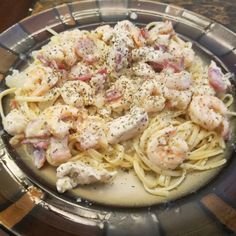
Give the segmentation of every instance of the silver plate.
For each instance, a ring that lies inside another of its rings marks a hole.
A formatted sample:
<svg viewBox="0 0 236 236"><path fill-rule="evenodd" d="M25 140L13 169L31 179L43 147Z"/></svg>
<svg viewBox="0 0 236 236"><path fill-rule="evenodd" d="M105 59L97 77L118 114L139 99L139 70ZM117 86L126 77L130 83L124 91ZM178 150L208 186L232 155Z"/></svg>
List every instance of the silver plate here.
<svg viewBox="0 0 236 236"><path fill-rule="evenodd" d="M127 193L121 191L116 203L112 200L108 201L109 194L114 198L111 193L101 192L99 198L95 197L96 191L86 193L78 192L72 192L62 195L57 193L53 183L47 180L28 164L29 160L10 147L9 142L9 136L1 129L0 157L0 182L1 186L0 193L0 221L3 226L15 234L32 235L89 235L151 235L229 235L236 231L235 218L236 187L235 183L236 175L236 159L228 157L235 155L231 141L228 146L227 155L229 160L227 165L217 176L213 175L206 183L199 183L200 189L196 192L186 195L186 193L173 197L173 200L167 203L157 204L156 198L145 200L145 196L133 193L132 197L126 198L132 189ZM182 37L193 42L194 46L203 59L208 60L212 58L226 71L236 72L235 64L236 60L236 35L225 27L204 17L181 8L152 1L81 1L75 3L65 4L43 12L25 19L7 30L0 35L0 73L4 75L8 74L11 68L23 69L30 56L30 52L47 42L50 35L45 29L46 25L58 32L77 27L87 29L93 29L102 24L113 24L120 20L128 19L141 26L150 22L167 19L172 21L176 32ZM11 209L19 211L15 221L9 219L6 215ZM0 86L1 90L5 89L3 80ZM23 204L26 197L29 201L27 205Z"/></svg>

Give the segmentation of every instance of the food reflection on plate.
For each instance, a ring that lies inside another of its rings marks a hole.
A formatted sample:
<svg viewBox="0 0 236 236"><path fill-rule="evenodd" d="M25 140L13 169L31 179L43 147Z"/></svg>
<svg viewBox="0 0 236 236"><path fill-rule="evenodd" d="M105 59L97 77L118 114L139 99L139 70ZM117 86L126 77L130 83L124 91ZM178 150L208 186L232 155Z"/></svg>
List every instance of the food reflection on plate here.
<svg viewBox="0 0 236 236"><path fill-rule="evenodd" d="M230 73L224 74L214 61L206 64L197 56L192 48L192 43L183 41L175 32L170 21L153 22L140 29L128 20L118 22L114 27L104 25L90 31L76 29L58 34L51 29L47 30L53 34L49 43L32 53L34 60L26 69L20 72L16 70L6 78L6 83L9 88L1 93L1 98L9 94L13 95L9 102L10 112L5 115L1 105L1 112L4 128L12 137L9 143L16 148L22 145L25 153L33 156L34 165L42 172L49 166L56 166L56 185L58 192L63 193L74 188L92 184L105 187L118 179L129 170L135 183L141 184L143 190L149 194L166 198L173 191L180 187L193 173L202 174L207 170L217 168L227 163L223 155L227 140L231 138L230 118L236 114L228 109L233 102L233 97L230 93Z"/></svg>

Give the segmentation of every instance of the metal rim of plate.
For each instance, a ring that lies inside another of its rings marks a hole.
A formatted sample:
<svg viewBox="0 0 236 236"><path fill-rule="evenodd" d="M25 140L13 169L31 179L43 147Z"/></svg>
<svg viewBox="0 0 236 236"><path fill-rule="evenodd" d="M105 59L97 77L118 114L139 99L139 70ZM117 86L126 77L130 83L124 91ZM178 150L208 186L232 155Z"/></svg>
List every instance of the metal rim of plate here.
<svg viewBox="0 0 236 236"><path fill-rule="evenodd" d="M207 188L203 188L196 193L175 201L155 206L139 208L124 208L106 207L90 203L86 201L76 202L70 202L66 199L52 192L47 191L44 187L37 184L23 172L15 162L16 154L10 147L8 141L9 136L1 128L0 153L0 226L10 233L18 235L65 235L133 235L137 236L144 235L232 235L236 232L236 187L235 183L236 175L236 159L231 158L230 163L215 180L210 182ZM64 4L29 17L14 25L0 35L0 76L3 77L9 72L10 68L20 68L29 57L31 51L49 38L50 34L45 29L46 25L58 32L77 27L93 28L103 23L114 23L120 20L128 19L140 25L155 21L166 19L171 20L177 33L197 44L213 57L228 71L236 73L236 34L219 24L207 18L178 7L153 1L129 1L91 0L75 2L68 4ZM1 81L0 90L5 89L3 80Z"/></svg>

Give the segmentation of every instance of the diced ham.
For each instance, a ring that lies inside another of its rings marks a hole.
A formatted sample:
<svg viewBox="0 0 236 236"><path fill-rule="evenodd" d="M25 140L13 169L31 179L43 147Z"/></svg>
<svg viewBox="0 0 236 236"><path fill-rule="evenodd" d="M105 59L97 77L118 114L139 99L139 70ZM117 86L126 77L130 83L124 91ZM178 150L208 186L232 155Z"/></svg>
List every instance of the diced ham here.
<svg viewBox="0 0 236 236"><path fill-rule="evenodd" d="M153 69L157 72L161 72L163 70L171 70L175 73L176 73L180 72L184 70L184 59L183 57L177 62L170 60L163 60L162 62L158 62L150 61L147 63L152 66Z"/></svg>
<svg viewBox="0 0 236 236"><path fill-rule="evenodd" d="M163 69L171 69L175 72L173 73L177 73L180 72L184 70L184 57L182 57L176 62L165 60L163 63Z"/></svg>
<svg viewBox="0 0 236 236"><path fill-rule="evenodd" d="M46 150L48 148L49 144L49 140L47 139L41 139L33 138L31 139L25 139L20 143L25 144L32 144L35 148L44 149Z"/></svg>
<svg viewBox="0 0 236 236"><path fill-rule="evenodd" d="M100 74L104 74L107 75L108 73L108 69L106 68L101 68L103 69L99 69L96 73Z"/></svg>
<svg viewBox="0 0 236 236"><path fill-rule="evenodd" d="M89 75L78 76L80 77L75 77L74 80L79 80L85 82L90 81L92 77L92 75L87 74Z"/></svg>
<svg viewBox="0 0 236 236"><path fill-rule="evenodd" d="M156 44L154 47L155 50L160 50L164 52L168 51L167 50L167 46L165 45L160 44Z"/></svg>
<svg viewBox="0 0 236 236"><path fill-rule="evenodd" d="M151 61L149 61L148 64L149 65L152 67L155 72L161 72L163 69L164 68L162 63L155 62Z"/></svg>
<svg viewBox="0 0 236 236"><path fill-rule="evenodd" d="M54 166L57 166L67 161L71 158L71 155L70 150L68 146L68 137L66 136L65 138L61 139L53 137L50 138L50 145L46 152L46 158L49 163Z"/></svg>
<svg viewBox="0 0 236 236"><path fill-rule="evenodd" d="M145 28L141 28L140 31L141 34L144 39L148 39L149 35L149 33L147 29Z"/></svg>
<svg viewBox="0 0 236 236"><path fill-rule="evenodd" d="M49 62L44 56L39 54L38 56L37 54L37 58L43 65L48 66L49 66Z"/></svg>
<svg viewBox="0 0 236 236"><path fill-rule="evenodd" d="M122 97L122 93L119 91L115 89L111 89L107 91L106 92L106 102L110 102L115 101Z"/></svg>
<svg viewBox="0 0 236 236"><path fill-rule="evenodd" d="M46 155L44 150L40 149L35 149L37 150L34 150L33 154L34 158L34 162L35 166L39 169L42 168L45 163L46 159Z"/></svg>
<svg viewBox="0 0 236 236"><path fill-rule="evenodd" d="M230 83L226 78L225 80L224 75L219 67L212 61L208 69L208 77L209 83L215 90L217 92L225 93L227 89L228 85L230 85Z"/></svg>
<svg viewBox="0 0 236 236"><path fill-rule="evenodd" d="M17 109L19 107L19 103L14 99L13 98L10 102L10 105L11 109Z"/></svg>
<svg viewBox="0 0 236 236"><path fill-rule="evenodd" d="M117 65L121 64L122 59L122 55L118 50L115 56L115 62Z"/></svg>

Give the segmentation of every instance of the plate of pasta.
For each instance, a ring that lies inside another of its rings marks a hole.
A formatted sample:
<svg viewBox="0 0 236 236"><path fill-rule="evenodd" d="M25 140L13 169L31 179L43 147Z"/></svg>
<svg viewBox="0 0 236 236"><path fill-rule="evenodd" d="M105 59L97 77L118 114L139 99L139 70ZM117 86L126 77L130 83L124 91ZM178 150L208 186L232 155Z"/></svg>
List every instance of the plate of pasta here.
<svg viewBox="0 0 236 236"><path fill-rule="evenodd" d="M93 0L55 7L60 17L54 17L55 10L49 10L26 20L15 26L21 36L25 36L20 45L16 44L8 46L9 52L20 56L6 69L0 95L0 111L2 122L2 140L5 158L4 163L8 169L17 169L13 174L22 184L22 179L40 192L39 202L50 205L52 209L61 209L63 201L67 204L63 211L73 215L82 215L86 218L86 213L76 213L70 206L86 211L94 204L94 210L99 211L101 207L153 207L180 199L185 203L192 198L191 192L200 196L208 190L205 186L215 186L210 189L217 189L215 179L219 180L233 164L231 158L235 141L234 80L233 62L227 63L229 52L218 52L215 48L223 39L212 41L211 31L217 35L216 26L228 33L233 33L206 18L199 16L199 23L185 17L191 13L167 4L149 3L164 9L165 14L142 12L139 5L131 4L130 9L118 9L114 15L110 15L109 7L99 6L99 22L96 14L92 17L85 6L93 4ZM159 216L152 213L150 217L158 222ZM225 51L231 43L224 39ZM44 16L51 18L45 26ZM12 34L12 28L4 34ZM48 194L56 200L46 198ZM84 10L76 11L81 5ZM3 40L4 48L7 42ZM36 25L33 29L32 22ZM210 29L210 33L204 29Z"/></svg>

